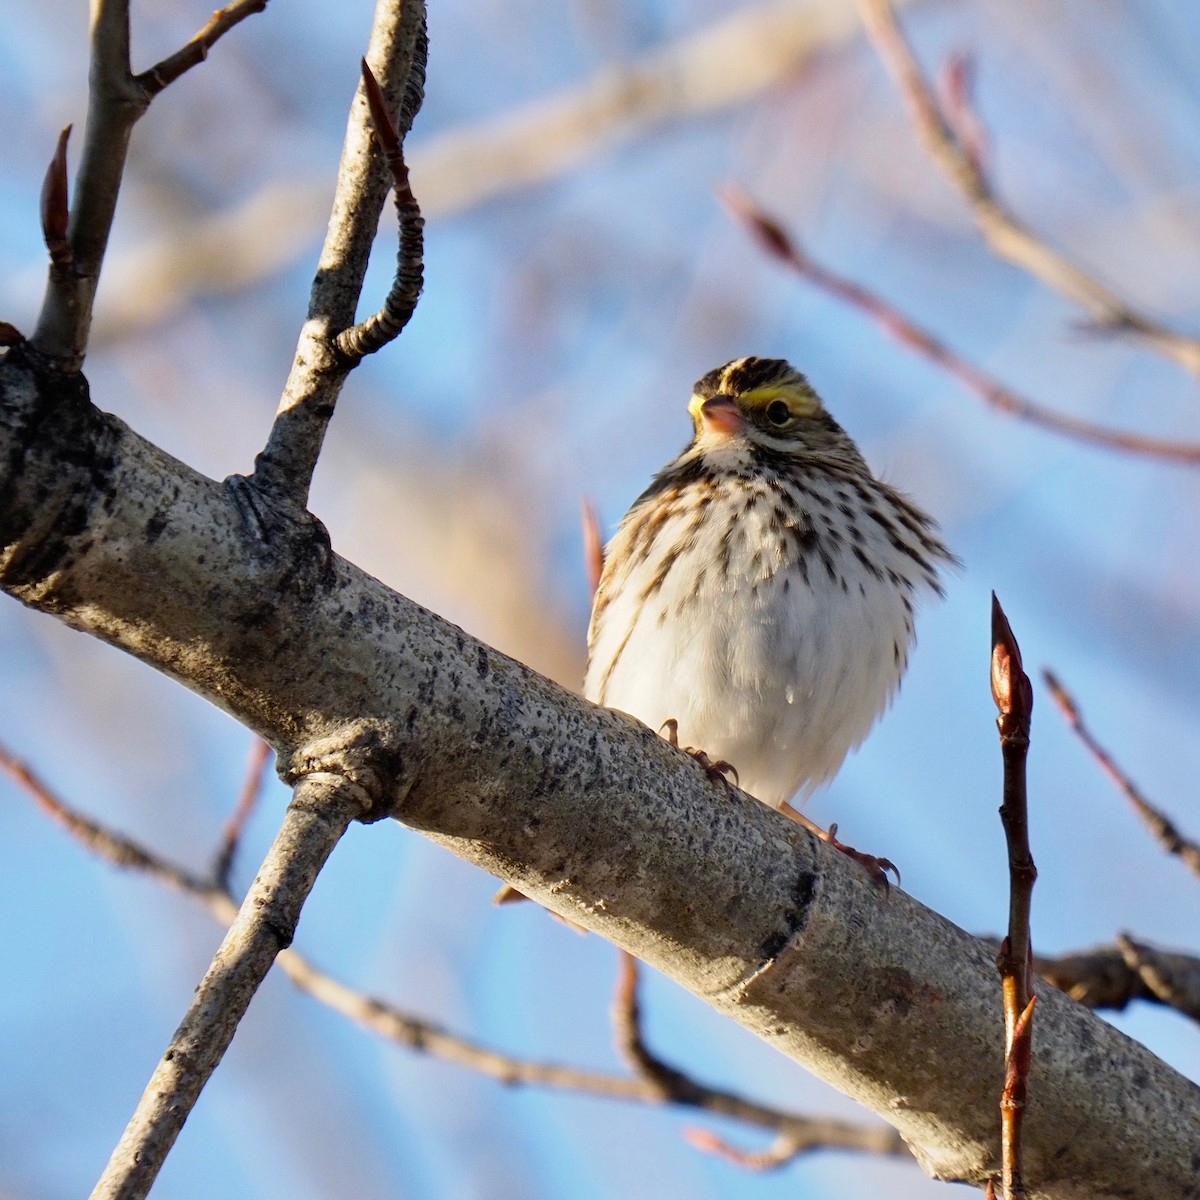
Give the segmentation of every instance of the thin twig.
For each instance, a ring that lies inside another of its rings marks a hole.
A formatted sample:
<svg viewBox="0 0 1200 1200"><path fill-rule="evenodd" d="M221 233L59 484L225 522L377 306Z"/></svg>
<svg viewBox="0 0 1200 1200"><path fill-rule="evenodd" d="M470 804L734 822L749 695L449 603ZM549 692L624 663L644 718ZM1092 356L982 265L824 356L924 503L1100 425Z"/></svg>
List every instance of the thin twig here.
<svg viewBox="0 0 1200 1200"><path fill-rule="evenodd" d="M736 1146L708 1130L690 1128L684 1130L683 1137L694 1148L713 1155L745 1170L758 1173L776 1170L791 1163L808 1148L790 1134L780 1134L766 1149L759 1151L748 1151Z"/></svg>
<svg viewBox="0 0 1200 1200"><path fill-rule="evenodd" d="M814 261L786 230L740 187L729 184L719 193L726 208L766 252L806 281L871 318L907 348L934 363L994 409L1064 437L1113 450L1193 466L1200 465L1200 445L1109 429L1050 409L1018 394L963 358L884 299Z"/></svg>
<svg viewBox="0 0 1200 1200"><path fill-rule="evenodd" d="M213 861L213 879L222 888L228 890L230 871L245 827L261 795L267 767L273 753L271 747L260 738L255 738L251 747L240 792L235 808L222 832L221 840Z"/></svg>
<svg viewBox="0 0 1200 1200"><path fill-rule="evenodd" d="M423 286L423 238L424 222L419 205L411 189L402 140L392 119L379 86L365 59L361 63L363 85L375 134L383 151L391 176L399 229L396 271L387 298L378 312L338 334L334 342L338 353L351 364L382 348L399 336L413 315Z"/></svg>
<svg viewBox="0 0 1200 1200"><path fill-rule="evenodd" d="M1179 971L1176 956L1165 955L1151 947L1136 942L1125 933L1117 936L1117 944L1129 969L1134 972L1142 983L1159 1001L1196 1021L1200 1021L1200 989L1197 985L1200 974L1193 963L1191 971Z"/></svg>
<svg viewBox="0 0 1200 1200"><path fill-rule="evenodd" d="M415 1052L455 1064L508 1086L536 1086L653 1106L674 1102L655 1081L526 1059L496 1051L346 985L318 969L296 949L281 949L275 962L299 989L371 1032ZM201 902L217 921L227 926L237 917L238 903L221 887L166 860L158 854L72 809L24 764L0 746L0 768L6 771L38 805L90 852L115 865L138 870L151 879ZM908 1152L899 1136L885 1127L876 1129L776 1110L697 1085L697 1095L709 1095L709 1103L693 1105L729 1115L793 1140L799 1152L825 1147L901 1156ZM736 1112L727 1107L730 1101L740 1102Z"/></svg>
<svg viewBox="0 0 1200 1200"><path fill-rule="evenodd" d="M841 1148L864 1150L883 1155L906 1157L909 1151L897 1132L889 1127L870 1129L841 1122L809 1119L780 1121L778 1112L737 1095L703 1085L662 1060L648 1048L642 1032L638 985L638 964L636 958L621 950L618 980L614 995L612 1015L615 1040L619 1054L637 1077L650 1089L660 1102L693 1108L777 1131L781 1137L789 1137L795 1145L794 1157L817 1148Z"/></svg>
<svg viewBox="0 0 1200 1200"><path fill-rule="evenodd" d="M991 691L999 714L997 722L1004 766L1003 797L1000 813L1006 837L1010 882L1008 934L1002 942L997 964L1001 975L1006 1036L1005 1081L1001 1101L1002 1192L1005 1200L1025 1200L1027 1194L1023 1178L1021 1137L1032 1055L1033 1012L1036 1000L1031 991L1032 961L1030 914L1033 887L1037 877L1029 840L1026 775L1033 702L1032 686L1023 668L1019 646L996 595L992 595Z"/></svg>
<svg viewBox="0 0 1200 1200"><path fill-rule="evenodd" d="M320 773L299 781L279 832L169 1046L149 1082L92 1195L93 1200L139 1200L148 1193L203 1088L221 1060L256 991L281 950L290 944L302 907L326 860L352 821L371 806L363 788L337 775Z"/></svg>
<svg viewBox="0 0 1200 1200"><path fill-rule="evenodd" d="M1015 216L997 197L979 159L957 134L963 120L951 121L943 111L896 20L891 0L858 0L866 31L907 102L913 124L929 156L964 198L983 237L997 256L1028 272L1084 309L1103 331L1134 336L1150 348L1179 364L1193 374L1200 375L1200 339L1184 336L1135 310L1128 302L1049 245ZM964 109L969 105L965 93L957 97Z"/></svg>
<svg viewBox="0 0 1200 1200"><path fill-rule="evenodd" d="M205 60L210 49L226 33L248 17L264 11L270 0L237 0L212 14L208 22L180 49L135 78L150 99L154 97L182 75Z"/></svg>
<svg viewBox="0 0 1200 1200"><path fill-rule="evenodd" d="M341 333L352 328L384 200L394 181L384 156L377 151L365 81L352 104L328 229L310 296L308 314L266 445L256 460L254 481L260 488L301 508L306 507L313 473L346 376L362 357L341 352L336 341ZM388 105L397 115L395 132L397 144L403 143L423 99L427 48L424 0L379 0L367 58ZM406 229L400 252L401 265L393 289L400 312L413 288L419 290L420 277L411 273L410 253L414 234L420 240L420 215L413 200L408 210L397 184L397 200ZM390 314L369 334L370 342L386 334L394 320Z"/></svg>
<svg viewBox="0 0 1200 1200"><path fill-rule="evenodd" d="M51 247L51 268L44 302L30 343L34 351L62 373L78 373L82 366L90 333L94 300L113 222L133 127L145 112L154 96L186 69L203 58L203 52L227 30L250 13L264 8L266 0L231 5L224 21L218 13L200 35L208 39L189 52L188 47L143 76L133 76L130 63L129 0L94 0L92 9L89 101L84 141L64 243ZM59 196L52 197L54 208L65 199L65 176ZM153 72L163 70L161 83ZM58 239L57 215L53 238ZM48 206L44 195L43 215ZM60 140L60 155L66 149Z"/></svg>
<svg viewBox="0 0 1200 1200"><path fill-rule="evenodd" d="M1154 806L1099 742L1084 723L1078 704L1051 670L1043 669L1043 678L1052 697L1070 727L1101 768L1127 799L1164 851L1180 858L1195 875L1200 876L1200 844L1184 836L1173 822L1158 808Z"/></svg>

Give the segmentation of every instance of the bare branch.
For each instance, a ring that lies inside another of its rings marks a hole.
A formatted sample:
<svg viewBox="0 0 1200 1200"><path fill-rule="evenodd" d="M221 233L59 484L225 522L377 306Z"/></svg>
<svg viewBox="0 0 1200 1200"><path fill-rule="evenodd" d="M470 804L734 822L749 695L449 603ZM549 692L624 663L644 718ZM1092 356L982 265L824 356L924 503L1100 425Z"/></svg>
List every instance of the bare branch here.
<svg viewBox="0 0 1200 1200"><path fill-rule="evenodd" d="M1103 331L1131 336L1194 374L1200 375L1200 339L1180 335L1134 309L1128 302L1057 251L1029 229L997 198L979 157L959 136L968 104L965 92L958 96L961 107L953 125L942 110L896 20L891 0L858 0L865 29L908 104L914 126L929 156L963 197L984 239L997 256L1029 273L1083 308Z"/></svg>
<svg viewBox="0 0 1200 1200"><path fill-rule="evenodd" d="M763 1151L748 1151L735 1146L710 1131L698 1129L684 1130L684 1139L697 1149L714 1155L747 1171L764 1172L776 1170L789 1164L805 1152L807 1148L791 1135L781 1134Z"/></svg>
<svg viewBox="0 0 1200 1200"><path fill-rule="evenodd" d="M94 299L112 226L133 127L147 109L155 94L191 64L185 50L159 67L165 70L161 83L153 71L137 78L131 73L128 0L93 0L88 112L83 147L68 225L63 231L58 210L66 201L65 161L62 180L55 179L52 194L43 193L43 219L52 218L46 232L52 259L43 305L30 343L33 350L63 373L77 374L83 363L91 327ZM215 16L199 37L207 36L207 42L196 43L199 62L205 48L244 17L265 7L265 0L256 4L237 3ZM65 155L65 134L58 153Z"/></svg>
<svg viewBox="0 0 1200 1200"><path fill-rule="evenodd" d="M1117 944L1129 969L1135 973L1146 988L1161 1002L1195 1021L1200 1021L1200 966L1195 959L1182 965L1179 956L1165 955L1151 947L1136 942L1126 934L1117 937Z"/></svg>
<svg viewBox="0 0 1200 1200"><path fill-rule="evenodd" d="M222 833L221 841L214 857L213 879L223 889L228 890L231 868L245 827L259 800L265 779L266 768L271 759L273 752L270 746L260 738L255 738L252 744L240 793L234 810Z"/></svg>
<svg viewBox="0 0 1200 1200"><path fill-rule="evenodd" d="M780 1113L737 1095L701 1084L656 1056L646 1045L642 1031L638 987L639 966L634 956L622 950L613 1004L613 1022L618 1051L643 1084L662 1102L689 1107L778 1131L794 1148L790 1157L818 1148L842 1148L906 1157L911 1153L901 1137L888 1128L869 1128L833 1120L819 1120L806 1118L779 1120Z"/></svg>
<svg viewBox="0 0 1200 1200"><path fill-rule="evenodd" d="M399 336L413 315L423 286L423 236L424 222L419 205L411 189L402 140L392 120L378 83L364 58L361 65L363 86L368 103L373 128L382 148L391 176L399 227L399 240L396 271L390 291L381 309L371 317L338 334L335 340L336 351L351 365L382 348Z"/></svg>
<svg viewBox="0 0 1200 1200"><path fill-rule="evenodd" d="M874 320L905 347L934 363L997 411L1035 425L1063 437L1113 450L1189 466L1200 466L1200 445L1112 430L1052 410L1014 392L960 356L886 300L816 262L745 190L729 183L719 193L726 208L765 252L802 278Z"/></svg>
<svg viewBox="0 0 1200 1200"><path fill-rule="evenodd" d="M600 149L671 124L735 106L797 76L810 63L859 35L859 22L844 0L813 0L798 10L794 0L767 0L723 17L633 62L604 66L594 75L504 114L430 136L406 149L406 160L421 186L421 206L426 220L459 212L566 174ZM94 336L110 340L162 322L196 295L224 294L247 288L296 261L329 213L326 181L306 182L291 178L271 181L245 200L209 217L189 217L185 236L169 227L109 263L110 277L118 271L125 286L109 291Z"/></svg>
<svg viewBox="0 0 1200 1200"><path fill-rule="evenodd" d="M1103 770L1126 798L1165 852L1180 858L1195 875L1200 876L1200 844L1184 836L1171 819L1161 810L1151 803L1084 724L1079 706L1051 670L1043 669L1043 678L1052 697L1070 727Z"/></svg>
<svg viewBox="0 0 1200 1200"><path fill-rule="evenodd" d="M280 951L290 944L303 905L320 870L351 822L369 809L369 799L358 784L331 774L316 774L300 780L277 837L239 911L227 933L92 1194L92 1200L139 1200L147 1194L203 1088L219 1063L253 997Z"/></svg>
<svg viewBox="0 0 1200 1200"><path fill-rule="evenodd" d="M997 722L1004 766L1003 797L1000 813L1006 837L1010 883L1008 933L1002 942L997 964L1001 975L1006 1036L1005 1081L1000 1104L1002 1185L1004 1200L1025 1200L1022 1134L1032 1056L1033 1013L1036 1000L1032 993L1032 953L1030 923L1032 892L1037 876L1029 840L1026 776L1033 701L1032 684L1023 669L1020 649L998 598L992 593L991 691L999 713Z"/></svg>
<svg viewBox="0 0 1200 1200"><path fill-rule="evenodd" d="M213 45L226 33L248 17L264 11L270 0L236 0L227 6L212 13L208 22L182 48L138 76L136 81L151 99L186 72L204 61Z"/></svg>
<svg viewBox="0 0 1200 1200"><path fill-rule="evenodd" d="M345 378L357 361L338 352L336 338L352 326L383 203L392 180L386 160L375 143L366 93L361 82L351 107L330 220L299 344L266 445L256 461L255 480L261 488L302 508L306 506L313 472ZM423 100L427 48L425 0L378 0L367 57L390 108L398 113L397 138L402 143Z"/></svg>

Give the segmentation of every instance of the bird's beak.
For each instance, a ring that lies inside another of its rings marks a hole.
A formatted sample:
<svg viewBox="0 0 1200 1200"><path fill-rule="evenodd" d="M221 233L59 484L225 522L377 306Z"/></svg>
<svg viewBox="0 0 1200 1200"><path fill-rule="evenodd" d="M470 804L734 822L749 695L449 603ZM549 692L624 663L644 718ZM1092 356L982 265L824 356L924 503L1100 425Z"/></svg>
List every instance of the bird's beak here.
<svg viewBox="0 0 1200 1200"><path fill-rule="evenodd" d="M699 420L706 432L714 432L730 436L742 432L746 426L745 418L733 399L727 395L719 394L703 401L697 408Z"/></svg>

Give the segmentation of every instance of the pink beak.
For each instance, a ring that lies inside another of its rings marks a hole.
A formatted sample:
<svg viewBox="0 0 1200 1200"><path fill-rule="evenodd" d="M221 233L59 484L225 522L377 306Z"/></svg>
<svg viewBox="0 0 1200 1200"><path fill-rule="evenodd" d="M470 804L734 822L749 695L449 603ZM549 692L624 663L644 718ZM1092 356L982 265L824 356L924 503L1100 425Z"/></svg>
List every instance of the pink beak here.
<svg viewBox="0 0 1200 1200"><path fill-rule="evenodd" d="M700 408L700 414L706 430L732 435L742 432L746 426L745 418L731 397L724 395L717 395L705 401Z"/></svg>

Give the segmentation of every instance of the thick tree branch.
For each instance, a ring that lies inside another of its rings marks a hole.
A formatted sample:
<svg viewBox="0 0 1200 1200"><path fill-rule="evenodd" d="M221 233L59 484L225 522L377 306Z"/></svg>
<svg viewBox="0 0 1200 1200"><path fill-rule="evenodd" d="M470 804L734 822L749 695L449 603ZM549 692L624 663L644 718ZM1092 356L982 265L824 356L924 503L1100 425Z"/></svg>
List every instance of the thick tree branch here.
<svg viewBox="0 0 1200 1200"><path fill-rule="evenodd" d="M25 603L134 654L207 696L274 745L287 772L304 774L311 742L356 728L370 746L377 794L393 796L395 817L563 915L628 949L889 1120L933 1175L982 1183L998 1166L993 1099L1000 1085L1003 1038L994 1018L994 970L988 948L896 889L884 898L858 868L774 811L710 783L699 766L631 719L594 708L397 595L331 552L318 526L305 524L264 541L237 485L209 481L92 407L80 381L42 372L19 346L0 361L0 586ZM1200 1122L1200 1091L1150 1053L1049 988L1038 988L1039 1050L1033 1073L1035 1106L1026 1130L1025 1165L1041 1196L1152 1197L1194 1194L1194 1130Z"/></svg>
<svg viewBox="0 0 1200 1200"><path fill-rule="evenodd" d="M535 1086L654 1106L676 1104L731 1118L775 1132L787 1143L789 1159L820 1148L909 1157L908 1149L894 1130L825 1118L813 1118L758 1104L732 1093L697 1083L676 1072L687 1086L678 1096L667 1095L653 1078L623 1076L566 1065L534 1061L498 1052L337 981L293 948L280 950L275 963L299 989L376 1035L415 1052L446 1061L509 1086ZM219 923L228 927L237 918L238 906L223 880L209 880L171 862L133 839L108 828L71 807L18 759L0 745L0 767L55 821L86 849L114 866L132 869L202 904ZM247 778L254 778L260 764L255 756ZM688 1137L699 1145L702 1135L694 1134Z"/></svg>

